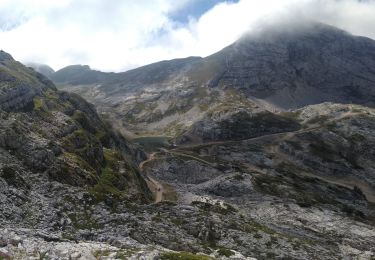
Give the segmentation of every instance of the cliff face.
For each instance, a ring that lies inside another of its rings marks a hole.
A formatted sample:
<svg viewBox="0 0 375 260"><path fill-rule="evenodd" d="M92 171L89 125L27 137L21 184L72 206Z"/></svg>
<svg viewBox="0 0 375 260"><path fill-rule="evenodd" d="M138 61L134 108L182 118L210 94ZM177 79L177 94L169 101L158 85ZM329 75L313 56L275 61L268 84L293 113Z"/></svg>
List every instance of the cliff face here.
<svg viewBox="0 0 375 260"><path fill-rule="evenodd" d="M151 197L146 184L138 172L137 163L144 158L144 154L130 145L97 115L95 108L77 95L58 91L52 82L40 74L16 61L8 54L0 52L0 178L3 194L11 193L2 198L1 212L4 220L12 222L12 217L27 222L22 217L26 208L22 208L9 199L18 194L22 194L24 202L34 203L38 196L43 196L47 191L40 185L40 181L44 180L49 185L63 185L63 189L67 195L75 187L87 192L95 199L99 201L115 197L118 201L131 199L140 202L146 202ZM53 200L45 204L52 206Z"/></svg>
<svg viewBox="0 0 375 260"><path fill-rule="evenodd" d="M219 62L224 65L222 71L218 71L211 82L212 87L231 87L241 90L248 96L254 96L267 101L276 106L284 109L297 108L307 105L321 103L327 101L339 103L354 103L374 106L375 94L374 86L375 78L374 66L375 54L375 41L362 37L356 37L336 28L317 23L313 23L294 28L276 28L264 29L257 33L250 34L243 37L237 42L218 53L206 58L207 62Z"/></svg>

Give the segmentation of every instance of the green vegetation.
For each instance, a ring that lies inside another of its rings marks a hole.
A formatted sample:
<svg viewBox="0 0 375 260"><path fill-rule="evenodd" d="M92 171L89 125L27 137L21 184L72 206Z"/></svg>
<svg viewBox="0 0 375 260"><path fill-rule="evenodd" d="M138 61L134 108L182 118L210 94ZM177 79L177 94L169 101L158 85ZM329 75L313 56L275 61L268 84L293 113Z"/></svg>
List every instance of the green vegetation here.
<svg viewBox="0 0 375 260"><path fill-rule="evenodd" d="M122 198L125 195L124 190L126 186L126 181L122 175L118 171L118 163L122 158L120 154L116 151L108 149L104 149L105 166L102 170L97 183L94 187L90 189L90 193L99 201L101 201L108 197Z"/></svg>
<svg viewBox="0 0 375 260"><path fill-rule="evenodd" d="M303 149L302 145L298 142L291 140L287 140L284 142L293 147L293 149L298 150L303 150Z"/></svg>
<svg viewBox="0 0 375 260"><path fill-rule="evenodd" d="M151 218L151 220L158 223L162 222L162 219L160 213L159 212Z"/></svg>
<svg viewBox="0 0 375 260"><path fill-rule="evenodd" d="M211 165L211 162L205 160L206 159L204 159L197 155L192 155L179 152L171 152L170 150L170 153L182 160L194 160L204 164ZM212 161L213 164L215 162L213 161Z"/></svg>
<svg viewBox="0 0 375 260"><path fill-rule="evenodd" d="M219 247L218 250L218 254L221 256L229 257L235 255L235 253L231 250L227 248L223 247Z"/></svg>
<svg viewBox="0 0 375 260"><path fill-rule="evenodd" d="M73 227L77 230L81 230L85 229L92 230L96 230L101 228L101 225L92 217L92 213L87 209L84 210L76 213L71 213L67 215L72 222Z"/></svg>
<svg viewBox="0 0 375 260"><path fill-rule="evenodd" d="M111 251L107 249L105 250L100 250L93 252L93 254L95 258L96 259L100 260L101 259L104 257L106 257L110 255Z"/></svg>
<svg viewBox="0 0 375 260"><path fill-rule="evenodd" d="M336 152L328 145L323 142L316 142L309 145L309 149L312 154L319 157L325 162L334 162L335 160L335 154Z"/></svg>
<svg viewBox="0 0 375 260"><path fill-rule="evenodd" d="M297 121L299 121L299 116L300 118L301 111L295 111L291 112L281 112L279 115L284 117L287 118Z"/></svg>
<svg viewBox="0 0 375 260"><path fill-rule="evenodd" d="M333 196L325 193L324 190L325 185L319 179L307 176L301 175L301 169L291 164L282 163L277 166L278 175L266 175L262 174L254 176L256 187L264 192L274 196L291 198L296 200L297 203L302 207L310 207L319 204L326 204L337 205L338 203Z"/></svg>
<svg viewBox="0 0 375 260"><path fill-rule="evenodd" d="M95 129L92 125L93 125L90 121L86 115L86 114L79 110L75 110L74 115L73 113L72 119L79 123L83 129L93 134L95 134L96 130Z"/></svg>
<svg viewBox="0 0 375 260"><path fill-rule="evenodd" d="M187 220L180 218L175 218L170 221L177 226L180 226L187 223Z"/></svg>
<svg viewBox="0 0 375 260"><path fill-rule="evenodd" d="M200 208L201 210L206 211L210 211L218 213L224 215L233 214L237 212L237 209L230 205L231 204L223 203L222 205L218 202L214 204L197 201L193 201L191 204Z"/></svg>
<svg viewBox="0 0 375 260"><path fill-rule="evenodd" d="M16 171L13 168L6 166L1 169L0 176L1 177L5 180L8 185L16 187L20 187L29 188L29 185L24 181L22 177L18 175Z"/></svg>
<svg viewBox="0 0 375 260"><path fill-rule="evenodd" d="M307 121L306 124L313 125L311 124L316 124L321 125L326 122L329 118L327 115L320 115L318 116L317 116Z"/></svg>
<svg viewBox="0 0 375 260"><path fill-rule="evenodd" d="M83 129L78 129L69 135L64 137L61 142L66 152L70 153L75 154L81 158L85 161L94 169L99 172L103 164L103 156L102 145L98 139L93 135Z"/></svg>
<svg viewBox="0 0 375 260"><path fill-rule="evenodd" d="M358 210L353 207L349 205L343 204L341 207L342 212L346 213L347 215L355 218L356 219L364 219L366 217L364 213L362 211Z"/></svg>
<svg viewBox="0 0 375 260"><path fill-rule="evenodd" d="M211 257L203 255L198 255L186 252L165 252L161 254L160 259L163 260L214 260Z"/></svg>
<svg viewBox="0 0 375 260"><path fill-rule="evenodd" d="M362 142L364 142L366 139L366 137L358 133L355 133L353 134L347 138L347 139L353 143Z"/></svg>
<svg viewBox="0 0 375 260"><path fill-rule="evenodd" d="M233 180L234 179L238 181L240 181L244 180L244 176L241 174L235 174L237 175L233 176Z"/></svg>
<svg viewBox="0 0 375 260"><path fill-rule="evenodd" d="M45 252L41 251L38 251L38 254L39 260L47 260L48 258L48 251L43 251Z"/></svg>
<svg viewBox="0 0 375 260"><path fill-rule="evenodd" d="M175 122L173 122L169 124L168 125L164 130L165 134L169 136L174 137L178 136L184 132L185 129L186 131L186 126L184 124Z"/></svg>
<svg viewBox="0 0 375 260"><path fill-rule="evenodd" d="M37 110L42 110L44 106L43 100L39 97L35 97L33 100L34 104L34 109Z"/></svg>
<svg viewBox="0 0 375 260"><path fill-rule="evenodd" d="M48 106L48 100L42 97L37 97L34 97L32 104L24 108L24 110L28 111L32 111L33 110L37 115L41 117L49 120L51 117L52 116L50 110Z"/></svg>
<svg viewBox="0 0 375 260"><path fill-rule="evenodd" d="M254 233L258 234L258 232L262 232L271 235L277 233L274 230L251 219L251 220L246 221L246 223L239 227L240 230L247 233Z"/></svg>
<svg viewBox="0 0 375 260"><path fill-rule="evenodd" d="M132 248L129 249L121 250L117 252L115 258L118 259L125 260L129 259L129 257L140 251L140 249Z"/></svg>
<svg viewBox="0 0 375 260"><path fill-rule="evenodd" d="M80 168L85 170L89 172L94 176L96 176L96 172L94 168L86 161L81 157L78 155L73 153L65 152L63 155L65 158L69 160L69 162L73 162L74 164Z"/></svg>

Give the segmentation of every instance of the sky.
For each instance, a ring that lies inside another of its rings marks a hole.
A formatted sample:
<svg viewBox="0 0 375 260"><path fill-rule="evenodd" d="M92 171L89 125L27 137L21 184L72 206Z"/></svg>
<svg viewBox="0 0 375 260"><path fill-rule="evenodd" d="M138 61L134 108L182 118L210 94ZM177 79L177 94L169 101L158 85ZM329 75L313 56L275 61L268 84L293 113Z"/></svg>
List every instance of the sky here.
<svg viewBox="0 0 375 260"><path fill-rule="evenodd" d="M122 71L162 60L192 56L207 56L218 51L237 40L240 36L249 31L255 30L264 24L280 23L290 20L297 24L299 20L315 20L339 27L354 34L369 37L375 39L375 0L174 0L11 0L0 0L0 49L10 53L16 59L24 63L33 62L47 64L56 70L72 64L86 64L101 71Z"/></svg>

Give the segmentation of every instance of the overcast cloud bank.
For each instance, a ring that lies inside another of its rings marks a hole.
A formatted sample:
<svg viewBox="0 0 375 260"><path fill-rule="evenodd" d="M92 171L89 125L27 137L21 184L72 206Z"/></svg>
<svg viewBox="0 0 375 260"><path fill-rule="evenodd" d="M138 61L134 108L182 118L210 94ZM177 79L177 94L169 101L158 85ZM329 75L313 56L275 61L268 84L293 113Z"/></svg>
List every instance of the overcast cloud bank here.
<svg viewBox="0 0 375 260"><path fill-rule="evenodd" d="M375 1L341 0L241 0L237 2L221 2L198 18L190 18L188 23L182 24L171 18L188 4L199 4L200 0L137 0L34 0L0 0L0 48L12 54L15 58L24 62L36 62L48 64L56 69L72 64L88 64L93 68L108 71L121 71L161 60L190 56L207 56L232 43L244 33L258 28L262 23L278 23L289 19L296 21L303 19L315 20L339 27L354 34L365 36L375 39Z"/></svg>

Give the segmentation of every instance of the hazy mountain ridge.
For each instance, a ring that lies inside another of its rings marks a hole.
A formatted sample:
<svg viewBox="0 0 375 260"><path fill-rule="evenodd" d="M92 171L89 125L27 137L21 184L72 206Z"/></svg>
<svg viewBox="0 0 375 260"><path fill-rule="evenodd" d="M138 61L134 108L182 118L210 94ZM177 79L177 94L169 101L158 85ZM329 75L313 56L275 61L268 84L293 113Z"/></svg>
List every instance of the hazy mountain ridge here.
<svg viewBox="0 0 375 260"><path fill-rule="evenodd" d="M49 76L47 76L57 84L64 84L81 85L97 83L98 84L102 82L111 77L114 73L106 73L94 70L91 70L90 66L84 65L73 65L66 67L59 70Z"/></svg>
<svg viewBox="0 0 375 260"><path fill-rule="evenodd" d="M36 71L42 74L48 78L50 78L51 75L55 73L54 69L49 66L44 64L34 63L29 63L25 64L25 65L32 68Z"/></svg>

